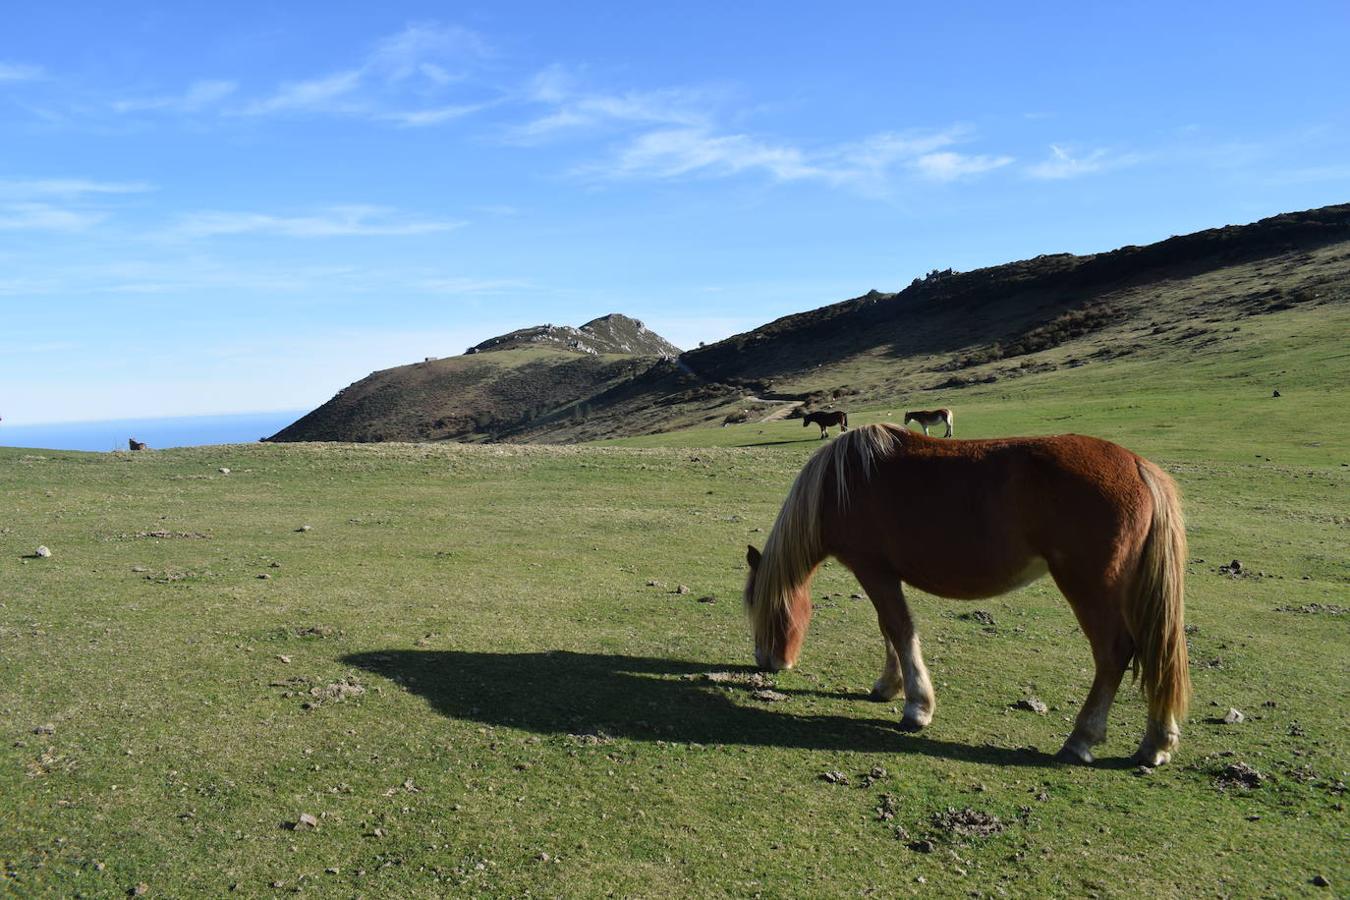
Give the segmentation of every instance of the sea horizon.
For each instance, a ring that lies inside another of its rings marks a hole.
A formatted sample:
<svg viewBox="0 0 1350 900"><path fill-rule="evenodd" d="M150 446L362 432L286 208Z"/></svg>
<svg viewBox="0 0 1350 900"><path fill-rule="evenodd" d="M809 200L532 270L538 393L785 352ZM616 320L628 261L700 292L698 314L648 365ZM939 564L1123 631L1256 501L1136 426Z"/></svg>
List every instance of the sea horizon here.
<svg viewBox="0 0 1350 900"><path fill-rule="evenodd" d="M205 415L121 418L117 419L11 425L0 421L0 447L101 452L129 449L128 440L134 439L156 449L256 442L277 432L305 414L307 410Z"/></svg>

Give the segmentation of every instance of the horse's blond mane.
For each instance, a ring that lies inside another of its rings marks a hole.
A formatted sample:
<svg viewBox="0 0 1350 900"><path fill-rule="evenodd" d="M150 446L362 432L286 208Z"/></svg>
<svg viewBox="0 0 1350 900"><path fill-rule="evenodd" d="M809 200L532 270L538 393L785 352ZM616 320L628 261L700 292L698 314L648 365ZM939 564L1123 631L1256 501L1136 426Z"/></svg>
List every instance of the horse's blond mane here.
<svg viewBox="0 0 1350 900"><path fill-rule="evenodd" d="M794 480L767 540L754 578L753 595L746 598L756 636L768 634L773 626L792 614L791 597L808 582L825 555L820 533L822 507L825 482L831 472L835 473L836 502L842 507L848 506L849 474L851 470L866 481L878 461L891 455L909 432L888 422L862 426L843 434L813 454Z"/></svg>

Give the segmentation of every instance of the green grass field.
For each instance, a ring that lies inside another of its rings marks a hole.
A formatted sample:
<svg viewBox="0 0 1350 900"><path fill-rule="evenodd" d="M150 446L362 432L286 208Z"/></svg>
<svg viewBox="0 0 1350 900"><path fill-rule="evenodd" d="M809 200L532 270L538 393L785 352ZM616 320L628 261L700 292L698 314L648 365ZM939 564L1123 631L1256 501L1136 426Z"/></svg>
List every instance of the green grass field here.
<svg viewBox="0 0 1350 900"><path fill-rule="evenodd" d="M1350 601L1346 524L1350 521L1350 357L1345 314L1327 308L1266 318L1184 360L1139 356L946 394L960 437L1074 431L1111 438L1164 464L1183 488L1191 545L1188 605L1196 695L1174 763L1142 776L1127 763L1144 722L1138 694L1122 690L1096 768L1051 764L1092 678L1088 646L1051 581L975 604L911 594L938 696L933 726L916 736L897 732L898 708L862 700L883 661L874 613L843 568L829 565L815 584L818 611L798 669L770 679L785 700L755 699L750 644L740 605L745 543L761 543L793 475L819 442L795 420L686 431L598 446L254 445L120 455L0 449L0 892L23 896L120 896L144 883L149 895L492 896L1343 896L1350 883L1344 789L1350 757ZM854 423L887 419L935 398L903 397L850 414ZM1264 776L1255 788L1217 784L1224 768L1240 761ZM1010 708L1032 694L1050 706L1044 716ZM1217 569L1236 557L1251 575L1233 579ZM965 829L946 812L970 808L977 826ZM1218 721L1231 706L1246 713L1240 725ZM993 624L961 617L979 608Z"/></svg>

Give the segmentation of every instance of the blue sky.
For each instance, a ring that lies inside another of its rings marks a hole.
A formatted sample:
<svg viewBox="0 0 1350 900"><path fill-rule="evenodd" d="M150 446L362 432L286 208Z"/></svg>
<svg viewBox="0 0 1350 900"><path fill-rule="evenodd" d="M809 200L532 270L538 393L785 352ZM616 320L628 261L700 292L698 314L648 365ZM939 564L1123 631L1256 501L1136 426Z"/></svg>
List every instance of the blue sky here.
<svg viewBox="0 0 1350 900"><path fill-rule="evenodd" d="M873 289L896 290L932 267L966 269L1054 251L1088 252L1350 199L1350 110L1345 50L1350 41L1347 3L852 4L778 3L63 3L10 5L0 35L0 408L5 424L312 407L374 369L452 353L495 333L542 322L577 324L613 310L632 314L684 347Z"/></svg>

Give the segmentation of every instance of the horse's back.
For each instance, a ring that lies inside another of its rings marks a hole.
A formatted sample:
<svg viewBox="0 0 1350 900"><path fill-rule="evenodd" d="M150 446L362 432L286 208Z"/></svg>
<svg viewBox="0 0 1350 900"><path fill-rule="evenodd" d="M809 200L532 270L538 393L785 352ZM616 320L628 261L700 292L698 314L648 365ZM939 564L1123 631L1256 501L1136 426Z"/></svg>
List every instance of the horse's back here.
<svg viewBox="0 0 1350 900"><path fill-rule="evenodd" d="M903 431L897 451L879 462L866 482L849 484L849 506L827 512L827 533L847 533L843 540L857 553L885 557L914 585L947 596L985 596L1005 591L1066 552L1080 552L1082 547L1105 547L1104 554L1111 557L1115 534L1132 529L1138 517L1140 482L1135 454L1110 442L1078 435L962 441L943 440Z"/></svg>

